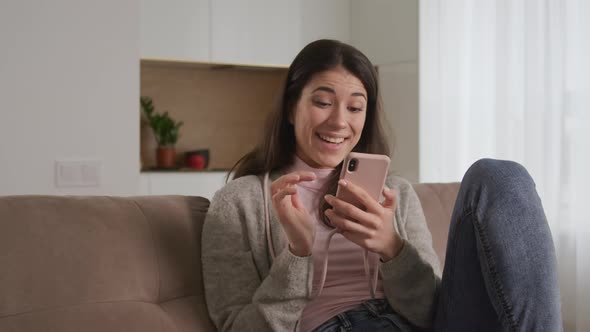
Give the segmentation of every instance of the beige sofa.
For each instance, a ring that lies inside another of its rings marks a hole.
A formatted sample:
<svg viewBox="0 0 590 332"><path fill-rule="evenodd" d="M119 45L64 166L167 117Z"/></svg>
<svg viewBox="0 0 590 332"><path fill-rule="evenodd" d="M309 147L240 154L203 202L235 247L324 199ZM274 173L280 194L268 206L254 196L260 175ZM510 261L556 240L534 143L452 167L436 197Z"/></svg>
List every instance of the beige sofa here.
<svg viewBox="0 0 590 332"><path fill-rule="evenodd" d="M111 197L10 196L0 198L0 332L17 331L210 331L214 330L207 313L203 292L200 259L200 245L201 227L209 202L201 197L161 196L122 198ZM431 231L435 248L443 261L449 217L458 189L458 183L448 184L421 184L414 186L422 202Z"/></svg>

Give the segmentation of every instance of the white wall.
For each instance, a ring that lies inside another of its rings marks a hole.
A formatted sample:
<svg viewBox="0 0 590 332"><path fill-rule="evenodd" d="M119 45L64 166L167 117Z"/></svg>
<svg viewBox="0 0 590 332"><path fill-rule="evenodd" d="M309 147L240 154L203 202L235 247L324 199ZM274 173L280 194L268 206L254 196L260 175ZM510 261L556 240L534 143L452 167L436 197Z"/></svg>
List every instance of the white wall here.
<svg viewBox="0 0 590 332"><path fill-rule="evenodd" d="M132 195L139 191L139 125L138 116L140 36L140 0L120 1L57 0L50 2L27 0L3 0L0 5L0 194L87 194ZM412 154L418 154L417 130L412 123L417 116L417 59L417 3L413 0L396 0L346 1L342 4L332 0L337 17L350 15L350 27L344 20L332 25L340 39L347 40L365 52L380 68L385 108L397 134L398 148L393 166L401 175L415 181L417 177L418 161ZM55 160L97 160L102 162L100 184L95 187L57 187L55 183ZM302 11L314 12L310 1L304 1ZM312 28L302 30L305 37L316 37ZM309 27L319 24L316 17L308 17Z"/></svg>
<svg viewBox="0 0 590 332"><path fill-rule="evenodd" d="M138 119L139 75L139 5L137 0L115 1L64 0L44 1L3 0L0 5L0 194L98 194L129 195L137 193L139 180L139 123ZM91 159L102 161L100 185L95 187L55 188L55 161L60 159Z"/></svg>
<svg viewBox="0 0 590 332"><path fill-rule="evenodd" d="M402 63L379 66L379 73L384 109L393 132L393 138L395 146L392 162L392 171L414 183L419 182L420 159L419 132L419 66L416 60Z"/></svg>
<svg viewBox="0 0 590 332"><path fill-rule="evenodd" d="M350 12L351 22L351 39L355 46L361 49L376 65L393 64L416 60L418 56L418 9L419 1L413 0L352 0Z"/></svg>
<svg viewBox="0 0 590 332"><path fill-rule="evenodd" d="M351 43L365 53L373 63L379 66L380 84L385 113L392 129L396 143L392 165L393 171L413 182L418 182L419 178L419 50L419 2L415 0L352 0L350 12L351 20Z"/></svg>

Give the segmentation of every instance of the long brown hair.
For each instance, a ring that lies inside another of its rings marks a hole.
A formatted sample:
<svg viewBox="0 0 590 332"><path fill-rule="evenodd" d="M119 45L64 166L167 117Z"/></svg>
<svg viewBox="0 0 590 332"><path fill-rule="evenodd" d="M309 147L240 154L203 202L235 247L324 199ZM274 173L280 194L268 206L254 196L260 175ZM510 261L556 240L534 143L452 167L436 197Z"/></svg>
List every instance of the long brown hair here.
<svg viewBox="0 0 590 332"><path fill-rule="evenodd" d="M354 47L338 41L322 39L313 42L304 47L295 58L289 68L278 106L267 118L266 128L261 141L254 149L242 157L232 168L233 179L248 175L261 175L290 166L294 160L296 145L294 127L289 121L289 117L294 110L302 91L305 86L315 74L341 66L354 75L362 82L367 92L367 111L365 123L359 141L352 151L359 152L390 155L390 148L385 130L383 126L384 120L378 85L377 73L375 68L366 56ZM336 192L338 177L343 163L339 164L333 172L324 189L326 194ZM320 216L324 216L323 211L329 207L321 194L320 209Z"/></svg>

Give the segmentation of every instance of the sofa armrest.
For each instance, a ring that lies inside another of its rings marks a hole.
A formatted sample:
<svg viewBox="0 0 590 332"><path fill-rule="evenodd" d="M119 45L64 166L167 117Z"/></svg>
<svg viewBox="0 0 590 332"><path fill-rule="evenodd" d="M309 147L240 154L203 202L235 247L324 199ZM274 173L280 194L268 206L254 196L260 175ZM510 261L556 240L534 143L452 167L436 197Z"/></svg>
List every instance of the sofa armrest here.
<svg viewBox="0 0 590 332"><path fill-rule="evenodd" d="M461 183L455 182L453 183L426 183L414 184L413 186L421 202L428 225L433 238L433 247L438 256L442 266L444 266L450 221L458 191Z"/></svg>

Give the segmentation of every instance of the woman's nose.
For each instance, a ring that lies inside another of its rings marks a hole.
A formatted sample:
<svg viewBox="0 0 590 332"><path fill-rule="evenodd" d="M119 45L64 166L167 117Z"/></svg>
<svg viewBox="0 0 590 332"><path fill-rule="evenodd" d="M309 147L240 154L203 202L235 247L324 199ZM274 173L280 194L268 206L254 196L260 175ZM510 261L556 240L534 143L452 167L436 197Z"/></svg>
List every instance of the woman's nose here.
<svg viewBox="0 0 590 332"><path fill-rule="evenodd" d="M342 105L336 105L332 110L328 119L328 123L332 126L336 127L337 128L345 128L346 126L346 117L347 111L346 106Z"/></svg>

